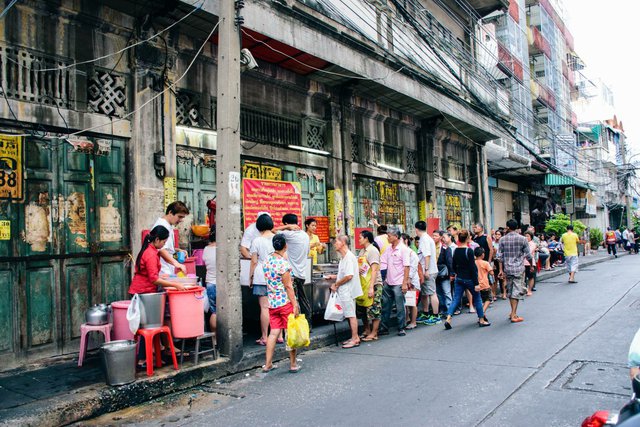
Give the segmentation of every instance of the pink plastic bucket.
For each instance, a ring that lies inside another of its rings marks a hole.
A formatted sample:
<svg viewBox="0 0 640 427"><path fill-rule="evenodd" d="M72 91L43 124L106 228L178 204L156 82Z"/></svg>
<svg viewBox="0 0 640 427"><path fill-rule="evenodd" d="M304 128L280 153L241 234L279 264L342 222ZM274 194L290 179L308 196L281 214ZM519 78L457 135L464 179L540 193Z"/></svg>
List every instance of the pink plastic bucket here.
<svg viewBox="0 0 640 427"><path fill-rule="evenodd" d="M199 336L204 333L204 307L205 289L201 287L182 291L172 290L167 290L171 320L172 335L176 338L190 338Z"/></svg>
<svg viewBox="0 0 640 427"><path fill-rule="evenodd" d="M113 340L130 340L134 339L134 334L131 333L128 321L126 317L127 311L130 304L130 300L126 300L122 301L118 301L111 303L113 322L113 326L112 330Z"/></svg>

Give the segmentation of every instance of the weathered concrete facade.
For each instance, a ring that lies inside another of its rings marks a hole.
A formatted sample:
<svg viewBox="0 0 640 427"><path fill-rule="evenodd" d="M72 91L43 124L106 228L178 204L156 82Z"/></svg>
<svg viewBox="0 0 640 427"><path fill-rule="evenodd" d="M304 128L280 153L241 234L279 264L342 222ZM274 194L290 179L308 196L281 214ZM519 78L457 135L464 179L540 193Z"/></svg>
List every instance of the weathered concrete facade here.
<svg viewBox="0 0 640 427"><path fill-rule="evenodd" d="M97 61L90 61L151 37L194 10L183 2L176 8L154 3L82 5L70 1L57 4L21 1L0 24L3 88L10 108L0 108L0 129L3 134L24 135L25 196L23 201L0 201L0 220L11 220L11 241L0 243L0 276L10 298L0 305L0 363L8 368L36 358L77 351L79 330L87 306L126 298L131 270L129 255L137 255L141 234L165 209L165 196L174 193L189 206L193 214L180 229L181 246L194 246L189 224L205 222L207 200L216 196L216 136L217 40L203 40L216 23L218 2L212 1L157 38ZM355 227L368 227L372 219L401 226L411 233L417 219L440 218L440 227L453 223L468 227L472 221L488 222L487 170L482 144L501 135L501 127L468 103L442 93L409 70L415 65L405 64L374 43L302 2L284 3L251 1L244 10L243 45L253 51L260 68L242 73L240 130L243 176L301 182L304 216L329 215L332 233L354 233ZM63 74L67 90L48 93L49 87L25 89L18 72L44 65L55 70L43 73L53 80ZM28 213L37 213L48 224L38 245L31 236L44 231L23 220ZM292 144L322 151L327 155L291 149ZM37 66L24 60L25 56L43 58ZM172 189L165 178L176 178Z"/></svg>

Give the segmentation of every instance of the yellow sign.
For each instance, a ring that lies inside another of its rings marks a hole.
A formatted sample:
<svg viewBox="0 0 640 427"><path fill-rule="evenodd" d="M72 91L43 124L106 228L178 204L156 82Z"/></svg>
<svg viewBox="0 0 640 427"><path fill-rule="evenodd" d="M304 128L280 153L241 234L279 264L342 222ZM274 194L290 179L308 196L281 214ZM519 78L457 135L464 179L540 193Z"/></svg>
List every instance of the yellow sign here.
<svg viewBox="0 0 640 427"><path fill-rule="evenodd" d="M11 236L11 222L7 220L3 220L1 221L0 222L0 240L10 240Z"/></svg>
<svg viewBox="0 0 640 427"><path fill-rule="evenodd" d="M164 205L165 209L170 204L177 200L177 182L175 177L164 177Z"/></svg>
<svg viewBox="0 0 640 427"><path fill-rule="evenodd" d="M23 173L22 150L22 137L9 135L0 135L0 199L8 199L23 200Z"/></svg>
<svg viewBox="0 0 640 427"><path fill-rule="evenodd" d="M327 202L330 222L329 226L331 238L343 233L344 217L344 201L341 189L327 190Z"/></svg>

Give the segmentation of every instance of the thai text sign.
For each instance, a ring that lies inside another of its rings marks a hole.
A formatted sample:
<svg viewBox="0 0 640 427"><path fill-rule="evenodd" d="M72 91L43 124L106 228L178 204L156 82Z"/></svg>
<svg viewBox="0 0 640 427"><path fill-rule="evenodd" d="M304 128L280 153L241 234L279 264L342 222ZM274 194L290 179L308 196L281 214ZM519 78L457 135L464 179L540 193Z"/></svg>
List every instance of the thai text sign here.
<svg viewBox="0 0 640 427"><path fill-rule="evenodd" d="M329 220L329 216L310 216L307 218L312 218L316 220L317 224L316 234L318 237L321 243L330 243Z"/></svg>
<svg viewBox="0 0 640 427"><path fill-rule="evenodd" d="M276 227L282 225L281 220L283 215L290 213L296 214L301 221L302 217L302 209L301 190L300 183L296 182L279 181L248 179L244 179L242 183L243 195L242 199L243 203L244 228L256 221L258 213L262 211L270 213Z"/></svg>
<svg viewBox="0 0 640 427"><path fill-rule="evenodd" d="M23 178L22 147L22 136L0 135L0 199L11 199L22 200L23 196L23 188L22 184Z"/></svg>

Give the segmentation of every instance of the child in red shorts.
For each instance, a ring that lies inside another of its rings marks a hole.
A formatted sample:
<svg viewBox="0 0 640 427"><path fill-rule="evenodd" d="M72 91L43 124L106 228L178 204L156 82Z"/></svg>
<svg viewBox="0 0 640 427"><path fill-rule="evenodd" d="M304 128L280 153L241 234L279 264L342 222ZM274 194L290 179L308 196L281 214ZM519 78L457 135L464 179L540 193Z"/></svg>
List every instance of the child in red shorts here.
<svg viewBox="0 0 640 427"><path fill-rule="evenodd" d="M276 368L272 362L277 339L281 331L287 329L287 322L289 314L299 315L299 306L295 296L291 274L291 266L285 257L286 251L286 240L282 234L276 234L272 240L275 252L270 255L263 267L266 281L269 306L269 321L271 329L267 340L266 353L266 360L261 370L266 373ZM290 357L290 365L289 372L294 373L301 369L296 360L296 350L288 348Z"/></svg>

